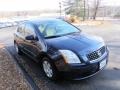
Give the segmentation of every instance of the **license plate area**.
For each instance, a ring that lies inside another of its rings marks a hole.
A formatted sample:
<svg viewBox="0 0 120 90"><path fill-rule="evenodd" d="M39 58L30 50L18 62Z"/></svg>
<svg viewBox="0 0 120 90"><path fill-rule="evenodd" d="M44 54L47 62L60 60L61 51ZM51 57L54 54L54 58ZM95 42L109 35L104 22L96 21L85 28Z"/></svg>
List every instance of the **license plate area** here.
<svg viewBox="0 0 120 90"><path fill-rule="evenodd" d="M105 68L106 62L108 60L105 59L101 61L99 65L99 69L102 69L104 66Z"/></svg>

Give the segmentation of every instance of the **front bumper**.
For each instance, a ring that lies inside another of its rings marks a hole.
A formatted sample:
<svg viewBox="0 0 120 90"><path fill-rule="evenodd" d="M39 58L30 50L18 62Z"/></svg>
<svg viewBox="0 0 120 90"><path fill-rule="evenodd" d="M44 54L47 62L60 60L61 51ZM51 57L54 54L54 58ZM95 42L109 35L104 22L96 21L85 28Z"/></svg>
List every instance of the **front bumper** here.
<svg viewBox="0 0 120 90"><path fill-rule="evenodd" d="M94 75L100 71L104 69L108 62L108 53L105 57L98 61L93 63L81 64L82 65L78 64L75 64L67 65L65 69L60 70L62 76L65 78L79 80L84 79L90 77ZM104 65L101 69L100 67L100 63L104 60L106 60L106 65Z"/></svg>

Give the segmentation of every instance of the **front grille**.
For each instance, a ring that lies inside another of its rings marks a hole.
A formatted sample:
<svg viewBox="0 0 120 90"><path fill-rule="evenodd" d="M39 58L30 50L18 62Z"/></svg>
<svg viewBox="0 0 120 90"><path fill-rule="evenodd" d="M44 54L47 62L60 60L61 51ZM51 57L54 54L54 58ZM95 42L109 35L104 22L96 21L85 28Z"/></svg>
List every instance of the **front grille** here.
<svg viewBox="0 0 120 90"><path fill-rule="evenodd" d="M96 51L93 52L88 54L87 57L89 60L93 60L97 59L102 56L105 52L105 46L102 47Z"/></svg>

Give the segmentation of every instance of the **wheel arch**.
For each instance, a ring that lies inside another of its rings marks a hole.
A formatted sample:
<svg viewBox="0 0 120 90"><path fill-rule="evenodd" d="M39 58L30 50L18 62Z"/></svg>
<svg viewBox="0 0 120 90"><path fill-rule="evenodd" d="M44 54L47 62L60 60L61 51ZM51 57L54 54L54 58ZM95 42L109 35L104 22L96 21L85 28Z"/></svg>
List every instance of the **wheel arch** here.
<svg viewBox="0 0 120 90"><path fill-rule="evenodd" d="M48 53L46 52L42 52L37 56L38 62L41 62L44 57L46 57L52 59Z"/></svg>

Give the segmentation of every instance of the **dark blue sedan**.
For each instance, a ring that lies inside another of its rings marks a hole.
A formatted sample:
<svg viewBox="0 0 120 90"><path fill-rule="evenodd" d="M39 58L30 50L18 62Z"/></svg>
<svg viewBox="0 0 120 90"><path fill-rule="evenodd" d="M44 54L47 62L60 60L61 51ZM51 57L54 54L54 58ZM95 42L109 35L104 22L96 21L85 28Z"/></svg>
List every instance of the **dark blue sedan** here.
<svg viewBox="0 0 120 90"><path fill-rule="evenodd" d="M61 76L64 76L65 78L80 79L84 79L94 75L105 67L108 61L108 55L109 53L107 47L102 38L85 34L81 32L81 30L74 26L69 23L59 19L48 18L46 19L29 20L19 24L19 25L14 35L14 45L16 50L18 54L25 54L27 55L37 62L39 62L42 67L45 74L48 78L53 80L57 79Z"/></svg>

